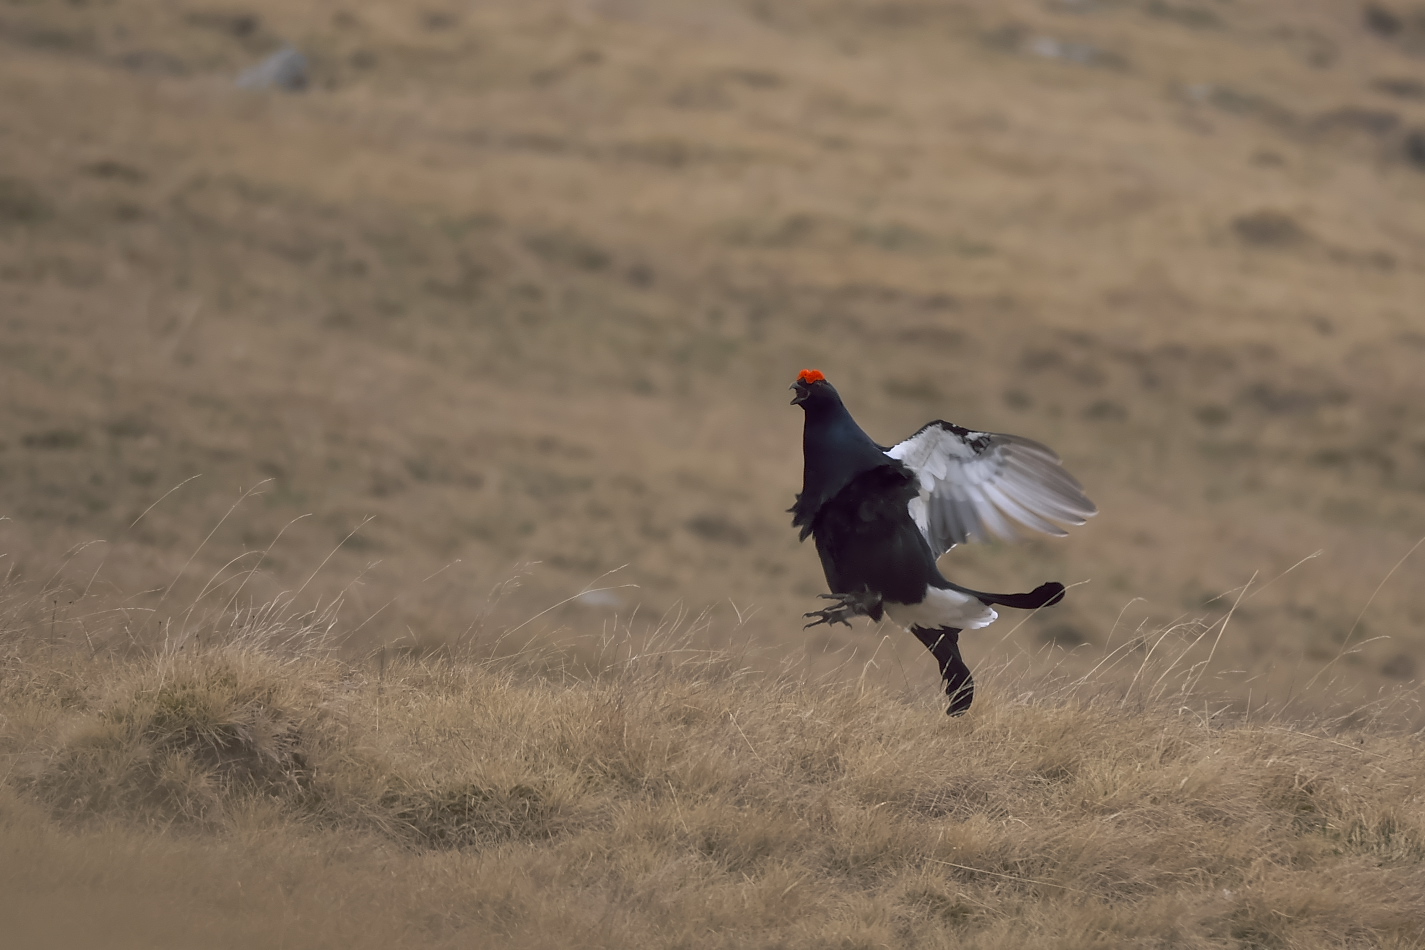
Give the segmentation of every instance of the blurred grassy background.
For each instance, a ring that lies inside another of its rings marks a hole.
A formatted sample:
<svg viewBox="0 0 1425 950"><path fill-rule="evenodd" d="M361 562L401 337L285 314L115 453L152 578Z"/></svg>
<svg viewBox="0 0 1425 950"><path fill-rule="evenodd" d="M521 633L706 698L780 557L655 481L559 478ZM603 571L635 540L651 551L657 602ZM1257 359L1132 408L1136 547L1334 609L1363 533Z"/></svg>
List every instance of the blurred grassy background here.
<svg viewBox="0 0 1425 950"><path fill-rule="evenodd" d="M802 633L800 615L824 586L813 550L798 545L784 513L800 483L800 411L787 406L786 385L803 365L825 369L873 437L893 442L933 417L1042 439L1062 453L1103 513L1069 540L956 550L943 563L951 577L998 590L1084 580L1064 606L967 642L970 661L1091 666L1127 637L1181 617L1220 616L1251 581L1212 662L1218 687L1237 698L1289 695L1328 664L1335 694L1356 703L1420 675L1425 595L1417 559L1372 593L1425 529L1425 321L1419 313L1425 244L1425 7L1316 2L725 0L493 0L484 3L55 1L0 2L0 544L9 571L47 577L78 545L51 603L50 630L80 589L111 589L138 631L155 605L207 597L345 596L353 651L388 645L419 652L509 628L622 566L599 586L631 584L545 613L521 635L595 629L617 614L714 609L700 636L713 646L743 640L814 668L879 653L894 676L934 685L919 645L886 629ZM311 57L313 85L303 94L238 91L233 76L286 41Z"/></svg>

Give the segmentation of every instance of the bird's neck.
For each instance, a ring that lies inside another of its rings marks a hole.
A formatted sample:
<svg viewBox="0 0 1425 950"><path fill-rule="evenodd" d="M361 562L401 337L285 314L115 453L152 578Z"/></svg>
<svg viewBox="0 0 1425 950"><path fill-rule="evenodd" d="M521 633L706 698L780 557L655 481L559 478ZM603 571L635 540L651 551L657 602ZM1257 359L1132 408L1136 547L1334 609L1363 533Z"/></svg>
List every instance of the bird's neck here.
<svg viewBox="0 0 1425 950"><path fill-rule="evenodd" d="M823 454L829 452L855 459L863 458L878 465L885 454L857 423L838 398L806 405L803 437L804 459L809 465L815 457L819 462L824 460Z"/></svg>
<svg viewBox="0 0 1425 950"><path fill-rule="evenodd" d="M824 503L832 498L857 476L876 467L900 464L888 456L859 426L839 400L807 405L803 433L804 477L799 506L808 518Z"/></svg>

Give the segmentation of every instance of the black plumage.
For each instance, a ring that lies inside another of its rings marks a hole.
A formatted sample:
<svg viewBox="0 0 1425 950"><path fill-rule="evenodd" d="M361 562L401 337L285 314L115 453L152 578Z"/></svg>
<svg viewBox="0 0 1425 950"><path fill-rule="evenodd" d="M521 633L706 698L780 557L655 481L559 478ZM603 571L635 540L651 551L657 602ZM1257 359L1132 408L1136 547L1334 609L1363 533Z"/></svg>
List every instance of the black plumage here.
<svg viewBox="0 0 1425 950"><path fill-rule="evenodd" d="M960 630L988 625L996 617L992 604L1031 610L1062 600L1064 585L1051 581L1025 594L996 594L970 590L947 580L937 567L937 557L954 544L990 533L1006 534L1011 522L1063 534L1055 522L1080 523L1096 510L1049 450L1025 439L971 431L945 422L931 423L902 444L888 448L876 444L851 417L834 387L818 371L807 370L798 377L794 402L805 410L803 488L791 510L802 537L813 536L835 606L808 613L812 624L845 622L860 614L879 622L885 614L908 628L936 656L954 715L967 710L973 698L973 680L959 649Z"/></svg>

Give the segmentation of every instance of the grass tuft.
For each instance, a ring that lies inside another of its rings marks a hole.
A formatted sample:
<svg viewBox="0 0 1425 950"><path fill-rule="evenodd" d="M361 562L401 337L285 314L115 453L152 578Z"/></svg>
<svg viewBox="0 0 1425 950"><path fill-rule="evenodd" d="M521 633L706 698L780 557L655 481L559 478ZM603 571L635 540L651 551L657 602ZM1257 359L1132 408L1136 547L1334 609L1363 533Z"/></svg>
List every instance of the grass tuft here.
<svg viewBox="0 0 1425 950"><path fill-rule="evenodd" d="M219 825L238 799L257 794L288 803L302 801L312 790L314 750L322 712L310 703L310 690L274 661L259 654L228 651L224 654L160 659L135 669L123 669L109 696L72 719L63 730L64 738L31 780L32 791L58 815L68 818L103 816L148 817L159 821Z"/></svg>
<svg viewBox="0 0 1425 950"><path fill-rule="evenodd" d="M1190 650L1219 631L1200 624L1150 636L1086 678L1042 679L1008 669L984 670L985 695L966 719L947 720L939 702L856 675L813 678L754 668L747 657L688 648L687 637L706 619L672 615L643 637L617 623L596 640L502 653L495 630L460 650L342 659L329 649L341 631L331 611L297 614L287 598L183 623L182 609L146 649L92 623L94 641L2 638L10 650L0 692L0 843L11 842L48 902L84 899L68 882L78 873L122 891L135 858L72 853L46 842L124 838L155 875L170 867L208 916L266 940L284 918L342 916L349 945L391 946L390 918L420 946L494 939L527 946L1018 946L1333 947L1344 934L1361 946L1410 946L1425 938L1425 779L1418 770L1419 739L1370 716L1310 724L1273 714L1230 716L1199 691L1200 667ZM239 885L260 889L259 857L281 839L294 881L239 907L225 902L233 878L197 857L221 851L240 863ZM114 926L152 935L149 896L108 912ZM10 624L44 613L10 590Z"/></svg>

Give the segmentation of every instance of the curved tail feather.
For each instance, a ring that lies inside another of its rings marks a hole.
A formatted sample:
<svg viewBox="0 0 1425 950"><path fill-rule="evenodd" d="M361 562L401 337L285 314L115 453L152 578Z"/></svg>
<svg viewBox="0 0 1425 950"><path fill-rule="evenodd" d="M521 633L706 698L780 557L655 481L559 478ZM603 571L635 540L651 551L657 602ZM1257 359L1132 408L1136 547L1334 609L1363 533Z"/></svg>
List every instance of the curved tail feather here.
<svg viewBox="0 0 1425 950"><path fill-rule="evenodd" d="M1063 584L1056 582L1047 582L1027 593L1006 594L981 592L950 583L950 588L975 597L985 604L1003 606L1019 609L1033 610L1057 604L1063 599L1066 590Z"/></svg>

